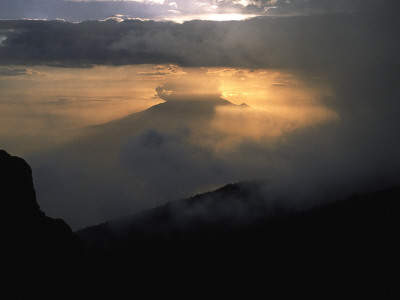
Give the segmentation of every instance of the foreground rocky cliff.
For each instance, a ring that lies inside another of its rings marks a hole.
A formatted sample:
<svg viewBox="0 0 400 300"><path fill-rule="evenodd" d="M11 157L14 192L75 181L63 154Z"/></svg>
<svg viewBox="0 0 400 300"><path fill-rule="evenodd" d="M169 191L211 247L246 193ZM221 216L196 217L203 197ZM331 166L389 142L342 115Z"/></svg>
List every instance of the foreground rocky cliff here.
<svg viewBox="0 0 400 300"><path fill-rule="evenodd" d="M74 270L82 265L83 251L80 240L63 220L50 218L41 211L37 202L33 185L31 167L22 159L11 155L0 149L0 233L1 237L0 276L1 287L0 292L0 299L32 299L36 297L47 298L57 297L62 298L73 291L71 285L75 280Z"/></svg>

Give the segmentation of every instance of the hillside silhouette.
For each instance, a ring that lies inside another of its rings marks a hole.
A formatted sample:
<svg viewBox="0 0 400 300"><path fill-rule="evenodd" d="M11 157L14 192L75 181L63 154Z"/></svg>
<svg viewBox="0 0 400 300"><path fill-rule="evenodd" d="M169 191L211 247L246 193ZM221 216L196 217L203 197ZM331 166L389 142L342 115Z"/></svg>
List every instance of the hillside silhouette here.
<svg viewBox="0 0 400 300"><path fill-rule="evenodd" d="M96 265L106 262L106 274L115 274L105 278L104 284L116 285L122 296L131 290L131 284L135 284L135 291L140 293L144 299L159 299L172 294L175 298L206 299L289 299L293 297L307 297L313 299L394 299L399 296L400 260L398 255L400 248L400 186L361 196L354 195L349 198L301 212L286 210L276 207L268 207L264 204L255 205L260 198L257 189L258 183L248 182L229 185L210 193L179 201L121 220L94 226L78 232L84 241L90 257ZM244 199L250 200L247 212L244 204L243 216L238 217L235 211L228 209ZM221 205L226 207L225 214L216 213L219 217L206 215L214 208L218 211ZM252 214L256 209L259 214Z"/></svg>
<svg viewBox="0 0 400 300"><path fill-rule="evenodd" d="M400 294L400 257L400 186L364 195L354 195L346 199L300 211L295 211L267 201L263 182L245 182L228 185L214 191L177 201L122 219L86 228L74 234L65 222L47 217L39 208L35 197L30 166L23 160L0 150L2 206L1 298L6 299L253 299L289 299L293 298L326 299L397 299Z"/></svg>
<svg viewBox="0 0 400 300"><path fill-rule="evenodd" d="M6 151L0 149L0 191L1 195L0 226L1 239L0 262L1 268L0 273L1 279L0 299L34 299L37 295L45 299L55 297L61 299L72 293L77 286L76 281L77 277L74 273L76 268L83 266L84 250L80 240L63 220L50 218L41 211L37 202L32 180L32 171L29 165L21 158L9 155Z"/></svg>

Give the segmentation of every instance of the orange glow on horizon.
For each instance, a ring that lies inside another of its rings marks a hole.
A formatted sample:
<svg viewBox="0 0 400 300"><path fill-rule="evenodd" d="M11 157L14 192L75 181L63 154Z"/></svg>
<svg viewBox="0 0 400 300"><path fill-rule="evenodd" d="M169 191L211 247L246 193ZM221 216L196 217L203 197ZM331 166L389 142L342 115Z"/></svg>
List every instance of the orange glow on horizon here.
<svg viewBox="0 0 400 300"><path fill-rule="evenodd" d="M310 83L302 79L301 75L296 75L280 70L257 70L226 68L183 68L173 65L137 65L135 66L99 66L85 69L42 67L30 67L26 74L17 76L0 76L0 86L2 90L0 97L0 136L9 150L21 153L13 149L14 144L18 144L18 137L28 138L34 140L56 140L63 135L64 131L108 122L146 109L171 98L183 101L196 99L201 100L223 98L235 104L246 103L251 109L233 110L217 107L214 118L210 124L216 132L226 137L221 140L234 142L244 138L258 139L275 137L296 128L339 119L337 114L322 103L323 98L332 94L329 88L321 79ZM24 151L30 151L28 146ZM281 119L287 122L276 121Z"/></svg>

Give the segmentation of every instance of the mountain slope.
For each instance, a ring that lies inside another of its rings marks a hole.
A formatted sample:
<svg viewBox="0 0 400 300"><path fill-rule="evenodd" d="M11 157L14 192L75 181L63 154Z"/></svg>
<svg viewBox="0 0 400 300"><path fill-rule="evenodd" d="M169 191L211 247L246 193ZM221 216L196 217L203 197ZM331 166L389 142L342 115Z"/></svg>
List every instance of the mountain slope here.
<svg viewBox="0 0 400 300"><path fill-rule="evenodd" d="M241 151L246 152L246 148L234 147L243 139L251 142L250 133L256 132L253 117L259 113L253 109L243 105L235 105L221 98L215 97L169 101L154 106L146 110L109 123L80 130L77 138L56 150L29 158L35 171L35 182L42 206L51 214L63 217L75 228L81 227L126 215L127 211L136 212L174 200L219 187L227 183L258 177L256 173L265 172L260 164L247 166L251 161L244 159ZM261 127L268 132L268 128L282 127L289 122L281 118L268 114L260 113L264 123ZM93 212L89 214L83 216L82 212Z"/></svg>
<svg viewBox="0 0 400 300"><path fill-rule="evenodd" d="M108 274L119 274L118 278L106 277L105 283L116 286L121 295L135 291L136 295L144 295L144 299L156 299L168 294L180 298L203 299L207 297L237 299L288 299L292 297L306 297L314 299L394 299L400 295L399 280L400 252L400 187L393 188L324 205L302 212L273 213L265 218L254 218L249 223L238 222L226 223L226 218L221 218L218 222L214 219L195 222L186 227L174 227L175 219L169 213L171 204L182 208L182 203L173 203L139 215L119 224L110 223L88 228L78 233L84 241L95 265L102 264ZM230 200L236 201L247 197L240 185L230 185L213 193L218 196L214 198L207 196L213 204L223 201L226 208ZM184 201L186 208L178 212L184 214L194 206L204 204L205 196L197 196ZM160 227L164 230L153 230Z"/></svg>

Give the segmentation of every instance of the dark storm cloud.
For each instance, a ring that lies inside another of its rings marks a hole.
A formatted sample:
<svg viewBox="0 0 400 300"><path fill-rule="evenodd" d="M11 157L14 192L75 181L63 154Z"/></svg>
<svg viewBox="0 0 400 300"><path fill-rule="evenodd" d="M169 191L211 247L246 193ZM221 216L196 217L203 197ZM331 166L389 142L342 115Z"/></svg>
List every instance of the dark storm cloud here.
<svg viewBox="0 0 400 300"><path fill-rule="evenodd" d="M398 24L393 15L383 14L374 15L368 14L347 14L304 16L281 18L261 18L240 22L217 22L193 21L182 24L133 20L127 20L123 22L109 21L90 21L79 23L35 21L0 21L0 29L6 37L0 48L0 64L43 64L67 66L86 66L92 64L115 64L172 63L184 66L224 66L262 68L319 69L336 68L350 63L354 68L364 66L366 62L393 56L393 52L397 50L393 45L396 39Z"/></svg>
<svg viewBox="0 0 400 300"><path fill-rule="evenodd" d="M271 15L284 15L288 16L293 15L306 15L315 14L338 13L374 12L379 11L386 10L391 6L398 5L398 1L394 0L349 0L289 0L254 0L250 5L246 7L248 10L263 7Z"/></svg>
<svg viewBox="0 0 400 300"><path fill-rule="evenodd" d="M144 22L136 20L132 20L120 23L112 20L103 22L97 21L87 21L78 24L58 21L25 21L0 21L0 29L8 30L5 34L7 38L3 41L0 50L0 62L4 64L14 63L19 64L45 64L57 66L81 66L85 67L91 64L111 64L160 63L179 60L173 55L168 55L165 51L153 49L152 42L140 41L140 39L158 31L164 31L162 27L173 28L175 24L167 24L152 22ZM129 50L113 46L122 42L131 35L138 36L139 44L136 48Z"/></svg>

